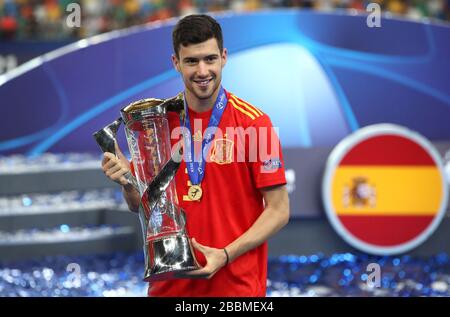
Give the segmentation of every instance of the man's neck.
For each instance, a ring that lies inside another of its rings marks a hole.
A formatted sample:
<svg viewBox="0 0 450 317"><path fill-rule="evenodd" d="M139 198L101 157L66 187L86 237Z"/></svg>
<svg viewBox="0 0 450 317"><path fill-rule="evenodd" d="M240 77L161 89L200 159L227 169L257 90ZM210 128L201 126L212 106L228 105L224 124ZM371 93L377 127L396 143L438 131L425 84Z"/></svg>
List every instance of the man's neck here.
<svg viewBox="0 0 450 317"><path fill-rule="evenodd" d="M186 99L189 109L190 109L198 113L200 113L208 111L212 109L218 96L220 89L220 85L216 90L211 96L210 98L204 99L199 99L193 95L190 91L186 90Z"/></svg>

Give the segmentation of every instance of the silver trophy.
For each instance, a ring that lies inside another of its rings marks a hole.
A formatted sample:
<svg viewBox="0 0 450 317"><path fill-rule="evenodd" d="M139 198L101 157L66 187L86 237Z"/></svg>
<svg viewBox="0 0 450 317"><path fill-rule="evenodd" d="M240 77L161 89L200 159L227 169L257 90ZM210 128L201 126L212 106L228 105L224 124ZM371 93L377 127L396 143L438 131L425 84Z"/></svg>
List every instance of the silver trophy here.
<svg viewBox="0 0 450 317"><path fill-rule="evenodd" d="M125 174L127 181L134 186L141 196L141 203L139 209L139 216L144 238L145 270L144 281L165 280L175 278L177 273L193 270L199 268L186 229L186 220L184 211L178 206L178 202L175 184L173 179L182 159L181 145L171 151L170 134L167 117L167 111L175 111L182 117L184 112L183 95L179 93L176 97L164 100L151 98L136 101L121 109L121 117L93 135L103 152L110 152L115 154L116 135L122 121L124 122L127 141L132 158L136 178L130 173Z"/></svg>

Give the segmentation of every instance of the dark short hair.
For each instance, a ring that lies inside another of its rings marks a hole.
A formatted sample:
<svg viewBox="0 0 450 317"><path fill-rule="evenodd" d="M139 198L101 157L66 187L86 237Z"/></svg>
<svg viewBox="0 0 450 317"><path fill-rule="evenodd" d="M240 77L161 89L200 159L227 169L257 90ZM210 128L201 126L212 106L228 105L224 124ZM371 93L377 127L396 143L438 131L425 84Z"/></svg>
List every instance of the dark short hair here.
<svg viewBox="0 0 450 317"><path fill-rule="evenodd" d="M218 47L222 53L223 47L223 39L221 26L219 24L215 19L210 16L202 14L196 14L192 15L189 15L179 20L174 29L172 35L173 46L176 56L179 57L179 53L180 45L187 46L190 44L198 44L213 38L217 39Z"/></svg>

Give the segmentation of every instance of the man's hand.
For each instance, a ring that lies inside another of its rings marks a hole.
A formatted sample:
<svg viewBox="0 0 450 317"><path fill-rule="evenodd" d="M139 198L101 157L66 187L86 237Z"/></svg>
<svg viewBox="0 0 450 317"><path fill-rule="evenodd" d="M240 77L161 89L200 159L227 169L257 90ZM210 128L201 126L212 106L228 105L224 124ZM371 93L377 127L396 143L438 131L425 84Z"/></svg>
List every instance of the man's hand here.
<svg viewBox="0 0 450 317"><path fill-rule="evenodd" d="M104 157L102 161L102 168L106 176L113 181L123 186L127 185L129 181L123 176L130 171L129 164L118 158L113 154L108 152L104 152Z"/></svg>
<svg viewBox="0 0 450 317"><path fill-rule="evenodd" d="M140 196L138 192L131 183L130 184L124 175L130 172L130 165L128 161L121 151L117 143L115 143L115 151L117 154L117 158L113 153L107 152L104 153L104 157L102 161L102 168L106 176L113 181L121 185L122 185L122 191L125 199L130 210L134 212L138 212L140 203Z"/></svg>
<svg viewBox="0 0 450 317"><path fill-rule="evenodd" d="M227 260L226 254L223 249L212 248L202 245L195 240L195 238L191 239L193 247L201 252L202 252L205 257L207 262L204 267L196 270L186 272L178 273L177 276L179 278L204 279L209 279L226 264Z"/></svg>

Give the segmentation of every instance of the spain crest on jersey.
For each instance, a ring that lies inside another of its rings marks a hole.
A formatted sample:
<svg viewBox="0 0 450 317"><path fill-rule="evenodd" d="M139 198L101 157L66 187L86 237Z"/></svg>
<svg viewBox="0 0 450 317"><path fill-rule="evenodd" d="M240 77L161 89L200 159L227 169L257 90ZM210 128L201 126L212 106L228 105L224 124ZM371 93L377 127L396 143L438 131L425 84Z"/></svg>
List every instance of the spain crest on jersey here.
<svg viewBox="0 0 450 317"><path fill-rule="evenodd" d="M210 159L214 162L218 164L228 164L232 162L233 160L233 148L234 142L231 140L226 138L226 134L225 133L225 138L221 139L214 140L213 147Z"/></svg>

